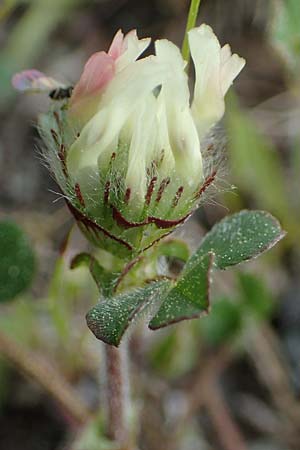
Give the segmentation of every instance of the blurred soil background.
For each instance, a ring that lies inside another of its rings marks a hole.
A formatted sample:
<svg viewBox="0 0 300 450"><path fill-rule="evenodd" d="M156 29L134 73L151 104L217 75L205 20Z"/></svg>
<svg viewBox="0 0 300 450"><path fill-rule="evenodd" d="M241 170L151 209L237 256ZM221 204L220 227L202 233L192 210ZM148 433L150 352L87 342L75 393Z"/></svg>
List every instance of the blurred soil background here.
<svg viewBox="0 0 300 450"><path fill-rule="evenodd" d="M140 423L137 429L140 450L300 450L300 282L299 278L300 218L299 185L300 157L300 5L298 0L201 0L199 21L210 24L223 44L229 42L233 51L246 58L247 64L227 99L227 112L221 128L216 133L216 142L227 140L222 176L207 203L177 234L196 247L205 231L226 214L245 208L269 210L280 220L289 235L277 247L255 262L218 275L214 283L210 317L179 324L157 332L149 332L144 323L137 323L130 335L132 386ZM13 72L33 67L69 84L75 83L88 56L97 50L107 49L114 34L121 27L125 33L135 27L140 37L168 38L181 47L189 3L185 0L2 0L0 6L0 220L13 220L25 231L35 255L35 275L30 287L11 301L0 303L0 450L83 450L110 449L101 434L101 427L91 421L88 427L83 426L102 400L99 395L102 373L98 363L102 345L91 336L83 317L98 296L86 269L68 270L71 255L86 245L75 229L63 258L60 249L73 222L55 183L41 162L37 132L34 125L38 113L47 110L48 100L45 95L19 96L11 88L10 79Z"/></svg>

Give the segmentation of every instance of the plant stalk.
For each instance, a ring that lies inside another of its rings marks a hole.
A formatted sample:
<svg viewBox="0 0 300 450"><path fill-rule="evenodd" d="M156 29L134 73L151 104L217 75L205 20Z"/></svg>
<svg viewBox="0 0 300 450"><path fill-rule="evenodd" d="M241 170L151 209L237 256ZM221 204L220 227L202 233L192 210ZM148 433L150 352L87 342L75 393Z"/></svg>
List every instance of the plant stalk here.
<svg viewBox="0 0 300 450"><path fill-rule="evenodd" d="M196 23L199 8L201 0L191 0L188 17L186 27L184 39L182 47L182 56L185 61L189 64L190 56L190 51L188 41L188 31L194 27Z"/></svg>
<svg viewBox="0 0 300 450"><path fill-rule="evenodd" d="M128 438L129 440L128 424L126 406L126 388L127 382L126 369L126 363L123 359L127 356L123 353L123 349L116 348L112 346L105 344L106 374L106 388L107 412L107 431L109 438L117 442L121 449L128 448Z"/></svg>

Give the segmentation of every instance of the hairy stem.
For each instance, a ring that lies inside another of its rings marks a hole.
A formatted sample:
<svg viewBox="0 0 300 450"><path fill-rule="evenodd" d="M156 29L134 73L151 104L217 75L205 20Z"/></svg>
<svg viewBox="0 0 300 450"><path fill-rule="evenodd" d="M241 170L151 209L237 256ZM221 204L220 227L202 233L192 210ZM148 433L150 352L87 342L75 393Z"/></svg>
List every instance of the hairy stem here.
<svg viewBox="0 0 300 450"><path fill-rule="evenodd" d="M188 17L186 27L184 39L182 47L182 55L184 60L188 63L189 63L190 55L190 51L188 41L188 31L194 27L196 23L199 8L201 0L191 0Z"/></svg>
<svg viewBox="0 0 300 450"><path fill-rule="evenodd" d="M118 348L105 344L106 372L106 388L107 410L107 431L110 438L115 441L123 448L128 441L129 436L126 409L126 385L127 381L126 370L126 364L124 360L126 355Z"/></svg>
<svg viewBox="0 0 300 450"><path fill-rule="evenodd" d="M0 355L2 355L20 369L20 371L34 380L48 392L57 403L59 403L62 409L71 420L73 422L78 425L85 424L91 416L91 414L87 407L68 383L63 378L48 362L29 351L10 337L0 331Z"/></svg>

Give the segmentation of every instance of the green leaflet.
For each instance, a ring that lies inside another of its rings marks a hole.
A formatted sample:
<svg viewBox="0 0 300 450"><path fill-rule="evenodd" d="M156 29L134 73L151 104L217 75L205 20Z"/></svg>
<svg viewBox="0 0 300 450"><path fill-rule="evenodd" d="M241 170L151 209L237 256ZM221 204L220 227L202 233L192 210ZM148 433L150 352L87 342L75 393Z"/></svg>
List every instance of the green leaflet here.
<svg viewBox="0 0 300 450"><path fill-rule="evenodd" d="M262 211L245 211L226 217L214 226L211 231L207 233L197 251L190 257L175 286L167 294L163 300L160 308L149 324L150 329L157 329L182 320L198 317L209 310L209 293L212 264L219 269L224 269L255 257L275 245L285 234L282 230L278 221L269 214Z"/></svg>
<svg viewBox="0 0 300 450"><path fill-rule="evenodd" d="M209 295L210 275L214 257L213 253L208 253L198 260L196 264L183 274L179 279L175 286L168 292L161 305L158 311L149 324L150 329L157 329L182 320L198 317L202 314L208 312L209 308Z"/></svg>
<svg viewBox="0 0 300 450"><path fill-rule="evenodd" d="M131 291L114 297L106 296L93 308L87 313L87 322L89 327L98 339L112 345L118 346L126 329L139 312L146 306L154 302L160 302L160 306L149 324L149 328L154 330L182 320L196 318L209 311L209 297L211 273L213 267L222 269L250 259L269 249L279 241L285 234L282 230L278 221L269 214L262 211L249 211L245 210L225 218L214 226L210 232L206 234L199 248L188 260L181 274L175 283L165 280L154 282L144 288ZM103 281L103 269L95 263L91 265L92 260L89 255L88 259L91 272L100 288Z"/></svg>
<svg viewBox="0 0 300 450"><path fill-rule="evenodd" d="M162 280L157 282L154 282L144 288L132 291L109 298L104 298L94 307L88 312L86 317L88 326L96 337L106 343L111 345L118 346L123 336L129 325L140 311L145 308L148 304L162 295L169 289L171 282L167 280Z"/></svg>
<svg viewBox="0 0 300 450"><path fill-rule="evenodd" d="M200 246L187 262L184 271L188 271L192 267L206 254L211 251L215 254L214 266L219 269L223 269L251 259L273 247L277 242L285 236L285 232L282 229L278 221L269 213L262 211L250 211L244 210L240 212L226 217L214 226L205 236L202 241Z"/></svg>

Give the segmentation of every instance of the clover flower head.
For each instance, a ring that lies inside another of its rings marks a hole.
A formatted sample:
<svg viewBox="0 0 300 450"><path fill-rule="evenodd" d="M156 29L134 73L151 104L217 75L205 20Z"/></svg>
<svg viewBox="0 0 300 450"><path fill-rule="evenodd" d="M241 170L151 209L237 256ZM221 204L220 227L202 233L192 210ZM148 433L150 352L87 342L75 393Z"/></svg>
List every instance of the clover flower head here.
<svg viewBox="0 0 300 450"><path fill-rule="evenodd" d="M87 62L80 78L73 91L70 99L54 102L50 112L40 118L41 134L46 145L46 157L53 172L81 229L92 242L119 255L132 257L152 244L185 220L199 204L201 195L214 178L214 172L206 173L203 162L203 143L212 128L224 115L224 97L230 86L245 64L243 59L232 53L228 45L222 47L209 25L202 25L189 31L188 40L196 78L192 95L189 89L186 65L178 48L170 41L164 39L155 41L155 55L139 58L150 44L150 39L138 39L136 31L132 31L124 36L121 30L117 32L107 53L103 51L93 54ZM24 91L24 76L16 75L13 84ZM40 79L43 75L38 72L31 74L37 87L41 84Z"/></svg>

